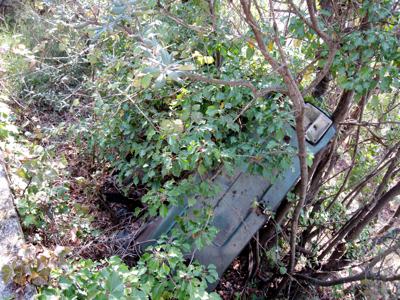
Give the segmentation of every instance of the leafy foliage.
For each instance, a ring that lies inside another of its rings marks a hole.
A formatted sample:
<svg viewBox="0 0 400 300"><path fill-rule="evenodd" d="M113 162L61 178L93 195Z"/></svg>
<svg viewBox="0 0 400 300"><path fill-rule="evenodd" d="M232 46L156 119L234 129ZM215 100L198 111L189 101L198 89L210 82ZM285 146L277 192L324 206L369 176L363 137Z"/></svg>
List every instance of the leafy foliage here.
<svg viewBox="0 0 400 300"><path fill-rule="evenodd" d="M218 295L214 293L208 294L205 290L208 282L214 282L218 276L215 270L215 266L211 265L207 268L200 266L196 262L187 266L183 257L180 245L185 245L184 238L181 234L176 233L171 237L163 236L158 242L158 246L149 253L145 253L137 263L137 267L129 269L118 257L114 256L105 261L95 262L88 260L82 260L73 264L69 264L69 268L64 270L60 269L56 272L57 280L54 284L42 290L39 299L50 299L55 296L60 296L67 299L73 298L78 299L148 299L149 295L153 299L167 299L171 298L180 299L219 299Z"/></svg>
<svg viewBox="0 0 400 300"><path fill-rule="evenodd" d="M216 196L221 189L212 183L212 171L224 166L231 175L235 165L252 174L259 174L276 183L278 172L289 168L292 156L297 150L280 141L286 136L285 123L294 126L295 100L291 89L285 98L278 93L261 93L265 88L277 85L290 87L281 72L290 73L299 92L304 91L329 66L322 83L333 89L314 99L310 93L301 96L337 117L341 99L346 92L353 95L347 105L348 118L338 122L338 135L324 163L308 161L312 171L306 204L299 212L299 232L290 232L303 254L297 256L302 271L322 267L328 260L320 254L357 214L351 206L372 207L378 199L370 199L384 179L384 170L394 157L389 151L397 149L399 133L398 79L399 41L397 33L399 12L392 9L395 1L364 1L347 6L341 1L335 1L335 10L329 11L317 5L316 12L295 3L275 27L268 1L250 2L260 30L255 30L240 1L200 1L196 0L171 2L148 0L92 1L88 0L70 1L46 0L35 5L51 22L43 22L37 14L27 20L39 40L35 43L18 40L7 49L5 56L12 61L7 72L20 75L21 69L29 69L25 77L27 86L16 80L15 89L44 113L69 112L72 116L41 130L25 130L23 125L16 129L26 134L24 138L5 129L13 120L0 119L1 148L19 157L7 158L10 167L22 180L18 205L24 226L32 230L59 230L63 238L71 227L79 228L80 238L94 233L89 225L91 218L86 207L70 201L70 184L60 179L67 175L66 158L55 150L62 144L58 139L68 134L81 156L87 160L93 181L103 172L117 174L117 186L126 192L132 187L122 184L136 170L143 170L144 176L133 176L131 186L146 185L150 190L141 200L148 205L146 217L167 216L170 207L184 204L185 198L189 206ZM56 281L38 281L51 285L41 291L43 299L53 296L87 298L196 298L217 297L204 292L205 284L216 279L215 269L184 263L182 253L212 243L218 230L211 225L213 218L211 207L204 204L191 220L185 215L175 220L187 236L163 237L156 248L143 255L135 268L130 269L115 257L100 263L72 260L68 270L53 271ZM282 235L275 246L265 249L263 257L271 275L266 282L285 283L284 279L295 275L284 257L297 251L285 237L291 224L297 221L292 210L278 212L272 216L286 215L286 222L269 223ZM375 227L371 222L356 240L349 241L343 236L346 261L363 262L379 254L377 250L366 246ZM15 275L19 284L33 279L18 266L5 268L6 280ZM331 176L333 158L352 165ZM6 144L11 138L26 145L23 152ZM381 193L392 188L398 178L394 172ZM91 198L97 189L89 185L84 194ZM298 206L297 196L289 193L287 201ZM283 63L283 68L273 67L272 58ZM55 138L50 146L40 142ZM39 268L31 260L29 268ZM340 297L340 287L333 293Z"/></svg>

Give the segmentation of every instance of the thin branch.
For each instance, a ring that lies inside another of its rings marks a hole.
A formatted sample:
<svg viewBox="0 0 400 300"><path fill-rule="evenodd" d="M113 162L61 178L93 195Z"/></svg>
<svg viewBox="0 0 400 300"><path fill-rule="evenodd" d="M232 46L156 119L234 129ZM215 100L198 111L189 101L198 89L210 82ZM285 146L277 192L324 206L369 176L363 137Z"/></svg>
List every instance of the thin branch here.
<svg viewBox="0 0 400 300"><path fill-rule="evenodd" d="M170 18L179 24L192 30L196 32L200 32L202 31L198 28L191 26L193 25L188 24L178 17L172 14L169 10L165 9L163 5L161 5L160 0L158 0L158 5L162 11L164 13Z"/></svg>
<svg viewBox="0 0 400 300"><path fill-rule="evenodd" d="M325 286L323 287L333 286L345 283L351 283L349 282L359 281L364 279L368 279L384 281L391 281L400 280L400 275L384 276L372 273L373 272L363 272L356 275L345 277L330 281L325 281L299 274L294 274L293 276L300 279L306 280L311 283L317 286Z"/></svg>
<svg viewBox="0 0 400 300"><path fill-rule="evenodd" d="M342 122L338 124L345 125L349 125L366 126L374 126L376 127L381 125L382 124L400 124L400 121L386 121L382 122Z"/></svg>
<svg viewBox="0 0 400 300"><path fill-rule="evenodd" d="M206 77L201 75L195 74L185 71L182 72L188 77L192 79L209 83L219 84L223 85L234 86L244 86L249 87L252 91L255 99L259 98L273 91L281 92L281 93L286 94L289 92L284 88L278 85L273 85L267 88L263 89L259 91L256 88L253 84L246 80L240 80L234 81L215 79L210 77Z"/></svg>
<svg viewBox="0 0 400 300"><path fill-rule="evenodd" d="M369 271L380 261L388 255L393 252L400 248L400 241L398 243L376 256L366 267L364 271L358 274L329 281L325 281L321 280L311 277L300 274L295 274L292 276L302 279L306 280L315 285L320 286L330 286L357 281L365 279L369 279L385 281L392 281L400 279L400 275L383 276Z"/></svg>
<svg viewBox="0 0 400 300"><path fill-rule="evenodd" d="M336 49L336 44L330 36L320 28L318 18L315 13L314 8L314 4L312 0L307 0L307 3L308 9L312 23L313 26L312 27L315 31L324 41L329 47L330 48L332 48L334 45Z"/></svg>

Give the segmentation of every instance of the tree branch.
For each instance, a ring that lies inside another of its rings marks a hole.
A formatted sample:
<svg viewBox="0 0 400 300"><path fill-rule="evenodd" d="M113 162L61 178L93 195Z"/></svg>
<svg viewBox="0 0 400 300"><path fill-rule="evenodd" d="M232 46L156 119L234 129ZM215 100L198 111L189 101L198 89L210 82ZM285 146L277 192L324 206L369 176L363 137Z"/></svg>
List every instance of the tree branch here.
<svg viewBox="0 0 400 300"><path fill-rule="evenodd" d="M364 271L360 273L355 275L337 279L336 280L326 281L321 280L311 277L300 274L293 274L294 277L306 280L315 285L320 286L330 286L357 281L365 279L369 279L385 281L391 281L400 279L400 275L382 276L369 271L380 261L388 255L396 250L400 247L400 242L397 243L372 259L370 263L366 267Z"/></svg>
<svg viewBox="0 0 400 300"><path fill-rule="evenodd" d="M335 46L335 43L331 37L325 32L320 28L318 19L315 13L314 8L313 1L311 0L307 0L307 3L308 9L312 23L313 26L312 27L315 31L324 41L329 47L330 49L334 44Z"/></svg>
<svg viewBox="0 0 400 300"><path fill-rule="evenodd" d="M240 80L234 81L215 79L210 77L206 77L201 75L195 74L185 71L182 72L188 77L192 79L209 83L219 84L223 85L234 86L245 86L251 89L253 93L254 97L253 102L252 100L251 105L256 99L261 97L273 91L276 91L286 95L288 94L288 91L284 88L278 85L273 85L267 88L261 90L257 90L255 86L253 84L246 80Z"/></svg>

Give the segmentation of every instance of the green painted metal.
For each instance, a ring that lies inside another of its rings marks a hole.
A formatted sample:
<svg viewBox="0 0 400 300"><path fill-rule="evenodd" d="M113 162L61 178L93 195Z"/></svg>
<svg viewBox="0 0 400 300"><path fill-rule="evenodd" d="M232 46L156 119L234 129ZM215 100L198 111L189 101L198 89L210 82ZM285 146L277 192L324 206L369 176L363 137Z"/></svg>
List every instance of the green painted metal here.
<svg viewBox="0 0 400 300"><path fill-rule="evenodd" d="M189 208L187 205L172 207L165 219L159 217L147 227L139 237L137 241L156 240L164 233L168 234L172 228L180 228L174 220L175 216L181 216L186 210L189 218L194 217L193 211L200 209L202 205L212 205L214 218L212 225L218 228L219 232L211 245L207 245L194 253L194 258L204 265L214 264L220 278L233 260L237 257L258 231L269 219L269 214L257 213L253 212L251 205L255 198L261 204L275 210L299 178L301 173L299 160L297 156L292 156L291 166L279 176L275 184L271 185L270 180L258 175L251 175L247 172L242 172L239 167L234 167L234 173L231 177L224 167L218 176L214 179L214 183L218 184L222 191L213 199L203 200L199 197L196 205ZM331 140L337 130L333 127L324 123L325 128L319 129L321 137L311 139L307 144L307 149L315 155L320 150ZM289 145L298 147L297 135L294 128L287 124L285 127L287 134L290 138ZM140 250L144 250L155 242L143 244ZM208 285L208 290L212 291L219 282ZM192 253L187 253L188 258L192 258ZM316 108L314 107L312 113L316 114ZM312 117L311 123L317 118ZM325 119L330 120L325 115ZM319 114L323 113L318 110ZM316 130L317 126L312 130Z"/></svg>

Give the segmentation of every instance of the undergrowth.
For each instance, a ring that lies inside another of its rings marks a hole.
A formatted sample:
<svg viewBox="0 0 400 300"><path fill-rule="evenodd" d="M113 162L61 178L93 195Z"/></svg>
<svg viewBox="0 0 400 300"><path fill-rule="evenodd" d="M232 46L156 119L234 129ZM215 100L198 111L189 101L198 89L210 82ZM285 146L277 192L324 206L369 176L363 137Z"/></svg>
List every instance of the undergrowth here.
<svg viewBox="0 0 400 300"><path fill-rule="evenodd" d="M187 264L181 252L191 250L180 245L189 245L181 234L175 233L172 238L162 237L153 251L140 257L134 246L127 248L124 241L117 236L121 230L137 231L141 223L131 212L125 212L123 218L116 218L115 210L122 207L108 204L100 193L104 185L115 185L108 166L99 165L89 142L96 133L96 123L84 123L85 118L92 117L93 97L87 84L94 71L87 58L87 39L84 33L72 29L53 17L53 11L36 2L35 6L23 5L9 12L6 19L2 20L0 35L1 108L0 121L0 156L11 178L11 187L27 244L21 249L11 265L3 267L3 278L6 283L12 280L22 287L28 283L36 285L39 299L52 299L56 296L62 299L146 299L191 298L196 299L219 298L215 293L209 295L205 290L207 283L217 280L217 274L213 265L206 268L195 263ZM131 226L132 216L137 222Z"/></svg>

